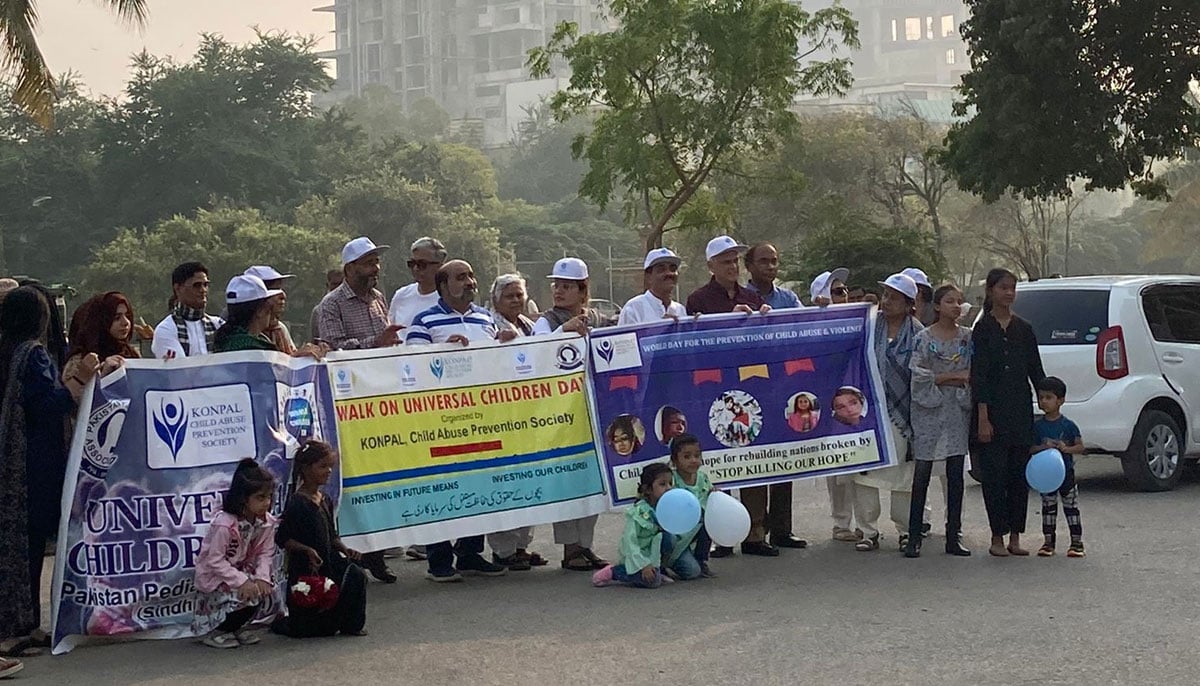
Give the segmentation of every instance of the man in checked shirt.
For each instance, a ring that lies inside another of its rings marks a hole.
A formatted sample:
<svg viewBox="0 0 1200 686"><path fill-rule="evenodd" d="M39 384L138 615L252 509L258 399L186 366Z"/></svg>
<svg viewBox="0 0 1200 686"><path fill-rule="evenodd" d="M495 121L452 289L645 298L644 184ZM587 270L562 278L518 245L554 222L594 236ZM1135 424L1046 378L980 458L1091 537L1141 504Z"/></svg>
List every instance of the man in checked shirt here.
<svg viewBox="0 0 1200 686"><path fill-rule="evenodd" d="M344 280L342 285L326 294L318 306L318 325L322 340L335 349L363 349L392 346L400 343L398 332L403 326L389 323L387 303L382 293L376 288L381 267L380 254L388 249L387 245L376 245L368 237L358 237L345 244L342 254ZM362 564L376 579L385 583L393 583L398 579L385 564L383 550L362 555Z"/></svg>

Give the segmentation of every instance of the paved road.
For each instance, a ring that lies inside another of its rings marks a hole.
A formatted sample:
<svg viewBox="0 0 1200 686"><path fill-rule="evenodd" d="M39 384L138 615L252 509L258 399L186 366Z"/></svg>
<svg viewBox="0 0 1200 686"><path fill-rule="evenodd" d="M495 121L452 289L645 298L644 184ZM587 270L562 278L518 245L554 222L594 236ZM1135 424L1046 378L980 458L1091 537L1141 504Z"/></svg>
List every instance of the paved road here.
<svg viewBox="0 0 1200 686"><path fill-rule="evenodd" d="M296 641L268 635L260 646L228 651L210 650L191 641L152 641L80 648L68 656L29 659L21 683L114 684L410 684L463 686L473 684L972 684L1178 684L1200 682L1193 589L1196 541L1185 518L1195 515L1200 479L1190 475L1176 492L1161 494L1132 493L1124 486L1116 460L1090 457L1079 470L1087 559L988 558L986 522L978 486L967 492L967 542L977 555L961 560L940 554L940 536L920 560L902 559L892 534L881 551L868 554L829 540L824 484L803 482L796 490L798 532L814 541L812 548L769 559L735 557L715 562L718 579L676 584L657 591L590 587L587 576L548 568L448 586L425 583L421 563L393 561L402 578L393 586L371 584L367 637ZM621 527L620 515L603 515L598 534L600 552L612 555ZM534 548L552 557L549 527L539 528ZM1035 499L1031 498L1030 529L1039 530Z"/></svg>

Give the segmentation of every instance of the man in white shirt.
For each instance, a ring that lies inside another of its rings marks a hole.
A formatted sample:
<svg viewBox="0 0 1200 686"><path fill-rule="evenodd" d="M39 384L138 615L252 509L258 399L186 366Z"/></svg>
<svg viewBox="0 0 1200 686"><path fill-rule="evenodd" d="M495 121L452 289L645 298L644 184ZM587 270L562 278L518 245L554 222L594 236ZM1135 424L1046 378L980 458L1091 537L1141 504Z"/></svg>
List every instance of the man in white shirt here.
<svg viewBox="0 0 1200 686"><path fill-rule="evenodd" d="M439 298L435 282L437 273L446 261L447 251L442 242L432 237L423 237L416 240L410 247L410 259L406 262L415 281L397 290L390 303L389 316L391 323L409 327L418 314L438 304Z"/></svg>
<svg viewBox="0 0 1200 686"><path fill-rule="evenodd" d="M622 308L617 325L624 325L658 321L665 318L681 318L686 316L686 307L671 298L678 281L681 260L674 252L667 248L656 248L647 254L644 261L644 269L647 291L630 299Z"/></svg>
<svg viewBox="0 0 1200 686"><path fill-rule="evenodd" d="M213 338L216 331L224 323L220 318L205 313L209 286L208 268L199 262L186 262L176 267L172 273L172 312L156 326L151 348L155 358L170 359L208 354L212 349Z"/></svg>
<svg viewBox="0 0 1200 686"><path fill-rule="evenodd" d="M441 267L435 274L436 293L440 296L436 305L417 314L406 331L406 345L423 345L443 343L460 343L465 346L472 342L484 342L498 339L497 328L490 312L474 303L477 292L477 282L470 264L461 260L452 260ZM460 538L454 545L447 541L427 545L428 566L427 579L436 582L462 582L462 572L487 576L499 576L507 573L505 567L486 560L482 555L484 548L484 535ZM512 340L516 333L506 331L498 337L502 340Z"/></svg>

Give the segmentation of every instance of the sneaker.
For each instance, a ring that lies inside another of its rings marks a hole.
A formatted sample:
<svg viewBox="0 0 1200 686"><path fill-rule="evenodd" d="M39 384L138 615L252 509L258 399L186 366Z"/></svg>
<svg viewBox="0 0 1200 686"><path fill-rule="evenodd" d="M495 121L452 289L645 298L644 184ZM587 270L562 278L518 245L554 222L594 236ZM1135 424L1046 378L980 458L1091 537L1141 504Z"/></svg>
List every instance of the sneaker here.
<svg viewBox="0 0 1200 686"><path fill-rule="evenodd" d="M1080 558L1085 557L1086 553L1082 541L1073 541L1070 546L1067 553L1067 557Z"/></svg>
<svg viewBox="0 0 1200 686"><path fill-rule="evenodd" d="M1054 545L1049 543L1044 543L1039 549L1036 556L1043 557L1052 557L1055 553L1055 549Z"/></svg>
<svg viewBox="0 0 1200 686"><path fill-rule="evenodd" d="M729 546L715 546L710 555L714 558L723 558L732 556L734 553L733 547Z"/></svg>
<svg viewBox="0 0 1200 686"><path fill-rule="evenodd" d="M528 558L515 554L508 557L501 557L493 553L492 557L495 564L506 568L512 571L526 571L531 570L532 566Z"/></svg>
<svg viewBox="0 0 1200 686"><path fill-rule="evenodd" d="M407 559L414 561L423 561L427 559L426 549L424 545L418 546L410 546L405 550L404 554Z"/></svg>
<svg viewBox="0 0 1200 686"><path fill-rule="evenodd" d="M609 565L593 573L592 582L595 587L603 587L613 584L613 565Z"/></svg>
<svg viewBox="0 0 1200 686"><path fill-rule="evenodd" d="M502 576L507 573L507 569L500 565L488 561L478 554L472 554L465 556L460 556L456 567L457 571L461 574L488 576Z"/></svg>
<svg viewBox="0 0 1200 686"><path fill-rule="evenodd" d="M240 645L252 645L260 643L261 639L253 632L248 629L243 629L233 634Z"/></svg>
<svg viewBox="0 0 1200 686"><path fill-rule="evenodd" d="M240 644L236 636L231 633L222 633L213 631L202 640L203 645L214 648L225 649L237 648Z"/></svg>
<svg viewBox="0 0 1200 686"><path fill-rule="evenodd" d="M715 578L717 577L716 573L712 571L711 567L709 566L708 562L700 562L699 564L702 578Z"/></svg>
<svg viewBox="0 0 1200 686"><path fill-rule="evenodd" d="M464 577L456 571L452 569L450 570L442 570L438 571L430 570L426 573L425 578L430 581L438 583L445 583L462 582Z"/></svg>

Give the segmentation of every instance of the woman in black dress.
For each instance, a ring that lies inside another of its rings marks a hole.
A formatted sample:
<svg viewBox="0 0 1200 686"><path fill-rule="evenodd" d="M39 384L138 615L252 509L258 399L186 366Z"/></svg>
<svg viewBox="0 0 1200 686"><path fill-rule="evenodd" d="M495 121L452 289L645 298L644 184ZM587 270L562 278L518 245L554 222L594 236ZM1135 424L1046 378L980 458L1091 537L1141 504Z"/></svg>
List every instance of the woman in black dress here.
<svg viewBox="0 0 1200 686"><path fill-rule="evenodd" d="M296 453L293 464L292 494L287 503L276 533L276 542L286 553L288 580L288 618L280 631L294 637L331 636L339 632L348 635L365 635L366 576L356 562L362 558L360 553L345 546L338 534L330 501L321 491L329 479L337 457L331 446L321 441L309 440ZM302 576L317 575L331 579L340 587L336 605L328 610L300 607L293 603L291 589Z"/></svg>
<svg viewBox="0 0 1200 686"><path fill-rule="evenodd" d="M1033 428L1033 387L1045 376L1035 335L1031 325L1013 312L1017 279L1013 273L1004 269L992 269L987 276L984 313L973 329L974 352L971 369L971 386L975 395L975 419L972 424L984 498L992 535L989 553L995 556L1027 556L1030 552L1020 546L1020 535L1025 531L1029 490L1024 473L1031 446L1036 443ZM1005 534L1009 536L1008 544L1003 543Z"/></svg>

